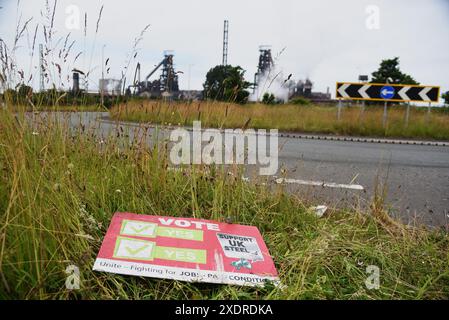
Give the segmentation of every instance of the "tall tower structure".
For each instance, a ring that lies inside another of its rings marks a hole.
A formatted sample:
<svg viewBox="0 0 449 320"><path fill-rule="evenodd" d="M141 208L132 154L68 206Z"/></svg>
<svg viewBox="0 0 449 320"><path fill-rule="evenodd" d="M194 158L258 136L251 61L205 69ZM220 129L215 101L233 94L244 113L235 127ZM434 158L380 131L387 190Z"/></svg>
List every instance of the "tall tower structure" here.
<svg viewBox="0 0 449 320"><path fill-rule="evenodd" d="M73 84L72 91L74 94L78 94L80 90L79 81L79 73L77 72L73 72ZM101 79L100 82L101 86L101 90L103 90L104 84L104 79Z"/></svg>
<svg viewBox="0 0 449 320"><path fill-rule="evenodd" d="M274 63L271 52L271 47L269 46L260 46L259 49L260 54L259 56L258 73L260 74L264 74L270 71L271 69L274 65Z"/></svg>
<svg viewBox="0 0 449 320"><path fill-rule="evenodd" d="M230 21L226 20L224 22L223 42L223 54L222 65L225 66L229 63L227 63L228 53L228 42L229 26L229 22Z"/></svg>
<svg viewBox="0 0 449 320"><path fill-rule="evenodd" d="M160 91L161 93L165 92L170 93L179 91L178 76L174 69L173 59L174 55L171 51L168 50L164 52L164 58L162 66L162 73L160 77Z"/></svg>
<svg viewBox="0 0 449 320"><path fill-rule="evenodd" d="M261 77L270 73L270 70L274 67L274 63L271 52L271 46L265 45L263 45L259 47L259 60L258 67L257 71L254 76L254 87L253 92L255 92L257 87L258 87L259 83Z"/></svg>

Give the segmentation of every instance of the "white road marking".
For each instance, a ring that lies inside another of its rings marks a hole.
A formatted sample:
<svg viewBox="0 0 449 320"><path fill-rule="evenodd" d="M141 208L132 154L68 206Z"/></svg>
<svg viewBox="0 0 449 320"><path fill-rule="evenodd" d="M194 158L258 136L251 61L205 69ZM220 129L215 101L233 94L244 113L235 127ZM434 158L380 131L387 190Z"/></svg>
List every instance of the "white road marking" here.
<svg viewBox="0 0 449 320"><path fill-rule="evenodd" d="M285 183L286 184L298 184L303 185L318 186L332 188L340 188L347 189L360 190L364 191L364 187L360 185L354 184L341 184L329 182L325 182L296 179L280 178L279 178L274 181L279 184Z"/></svg>
<svg viewBox="0 0 449 320"><path fill-rule="evenodd" d="M365 190L363 186L355 184L341 184L329 182L319 181L315 181L298 179L278 178L274 177L275 179L275 183L280 184L293 184L306 185L322 187L347 189L358 190L362 191ZM183 168L171 167L166 168L170 171L183 171ZM250 178L242 176L241 179L244 182L250 182ZM266 185L266 183L261 183L261 185ZM228 174L233 175L230 171Z"/></svg>

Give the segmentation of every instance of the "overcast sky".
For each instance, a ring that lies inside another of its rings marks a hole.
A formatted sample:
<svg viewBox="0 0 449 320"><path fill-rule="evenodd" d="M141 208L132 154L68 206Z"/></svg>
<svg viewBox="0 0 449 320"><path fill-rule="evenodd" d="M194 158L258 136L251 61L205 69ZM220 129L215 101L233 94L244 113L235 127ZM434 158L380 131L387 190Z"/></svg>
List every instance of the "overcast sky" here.
<svg viewBox="0 0 449 320"><path fill-rule="evenodd" d="M443 91L449 90L449 0L289 0L197 0L145 1L129 0L125 1L59 0L56 8L54 42L70 33L70 38L76 41L66 70L75 67L82 70L92 69L90 89L97 89L101 68L101 52L104 45L104 57L110 59L111 70L108 77L119 78L132 48L134 39L147 24L151 25L140 44L138 57L131 62L130 69L134 69L138 60L142 66L142 77L146 74L162 59L163 51L167 49L174 50L176 69L185 72L180 77L180 89L187 89L190 69L190 89L201 89L206 73L211 67L221 63L223 20L228 19L230 23L228 62L233 65L241 65L246 71L247 80L252 80L257 67L259 45L271 45L274 54L281 52L276 62L286 75L292 73L295 80L309 77L314 83L316 91L325 91L328 86L333 93L336 81L356 81L359 74L371 74L377 67L381 59L399 56L402 70L410 74L422 84L440 85ZM23 21L33 17L27 30L32 41L35 25L45 22L40 12L45 10L45 0L21 0L17 11L17 0L0 0L0 37L12 48L17 22L21 14ZM27 74L34 73L34 86L38 86L38 60L34 58L30 67L30 51L26 34L20 42L16 55L17 63ZM104 8L97 36L95 31L99 10L104 3ZM83 33L85 11L88 17L87 38ZM73 57L80 51L87 52L72 65ZM37 43L43 42L43 28L39 27ZM76 24L76 10L80 13L78 28ZM378 26L376 22L376 7L379 14ZM133 76L129 70L128 78Z"/></svg>

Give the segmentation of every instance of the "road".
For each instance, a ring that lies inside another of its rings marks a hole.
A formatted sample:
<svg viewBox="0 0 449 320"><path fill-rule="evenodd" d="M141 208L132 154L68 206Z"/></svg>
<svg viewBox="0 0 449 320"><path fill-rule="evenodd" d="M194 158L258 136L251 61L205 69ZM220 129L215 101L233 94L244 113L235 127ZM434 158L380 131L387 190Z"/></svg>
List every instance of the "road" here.
<svg viewBox="0 0 449 320"><path fill-rule="evenodd" d="M316 140L282 137L279 140L279 166L278 177L287 178L285 188L290 192L298 194L301 198L331 207L351 207L355 209L366 210L371 205L377 184L381 193L385 185L385 206L392 215L398 217L406 223L420 222L433 226L449 226L449 146L433 146L355 142ZM107 118L108 113L65 113L57 116L69 120L72 127L79 127L79 123L94 128L101 136L106 136L119 125L101 119ZM120 125L129 129L130 136L138 125L122 123ZM161 134L167 137L169 130Z"/></svg>
<svg viewBox="0 0 449 320"><path fill-rule="evenodd" d="M364 187L364 191L342 189L324 190L317 192L318 187L312 187L316 198L326 204L335 205L342 204L365 208L371 203L376 185L386 185L386 206L392 215L397 216L408 223L418 219L426 224L437 226L448 225L449 216L449 147L438 147L432 146L385 144L314 140L290 139L286 138L284 146L280 153L280 162L284 164L289 178L330 182L342 184L358 184ZM304 190L298 189L307 195L311 195L311 186Z"/></svg>

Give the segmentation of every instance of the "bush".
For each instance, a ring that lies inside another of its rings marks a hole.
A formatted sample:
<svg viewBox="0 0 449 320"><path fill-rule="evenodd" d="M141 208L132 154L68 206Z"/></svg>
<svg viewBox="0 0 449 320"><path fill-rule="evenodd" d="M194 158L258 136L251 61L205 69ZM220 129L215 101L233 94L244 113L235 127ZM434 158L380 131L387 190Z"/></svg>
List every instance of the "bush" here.
<svg viewBox="0 0 449 320"><path fill-rule="evenodd" d="M445 105L449 105L449 91L445 92L442 96L442 97L444 100Z"/></svg>
<svg viewBox="0 0 449 320"><path fill-rule="evenodd" d="M297 97L299 98L295 98L290 101L291 104L298 105L308 105L310 104L310 100L309 100L305 98Z"/></svg>
<svg viewBox="0 0 449 320"><path fill-rule="evenodd" d="M276 102L274 94L266 92L263 96L262 103L265 104L269 105L277 103Z"/></svg>

